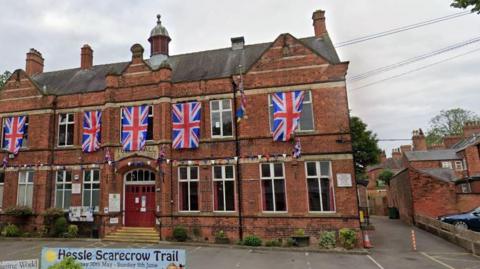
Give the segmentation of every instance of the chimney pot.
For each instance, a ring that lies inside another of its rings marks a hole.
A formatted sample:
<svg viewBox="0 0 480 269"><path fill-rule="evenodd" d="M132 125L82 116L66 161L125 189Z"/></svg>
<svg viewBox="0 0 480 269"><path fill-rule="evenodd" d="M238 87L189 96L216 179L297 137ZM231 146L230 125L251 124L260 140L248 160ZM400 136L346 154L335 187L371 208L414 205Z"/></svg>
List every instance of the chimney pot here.
<svg viewBox="0 0 480 269"><path fill-rule="evenodd" d="M412 138L413 148L414 151L426 151L427 149L426 139L422 130L423 129L418 129L420 130L415 130L414 129Z"/></svg>
<svg viewBox="0 0 480 269"><path fill-rule="evenodd" d="M43 72L44 64L44 59L39 51L38 51L33 48L32 47L26 55L26 65L25 70L27 74L27 75L31 76L42 73Z"/></svg>
<svg viewBox="0 0 480 269"><path fill-rule="evenodd" d="M245 40L243 36L239 37L235 37L231 38L232 50L238 50L243 49L245 44Z"/></svg>
<svg viewBox="0 0 480 269"><path fill-rule="evenodd" d="M313 13L312 17L315 35L316 37L320 37L327 33L325 21L325 11L323 10L318 10Z"/></svg>
<svg viewBox="0 0 480 269"><path fill-rule="evenodd" d="M93 67L93 51L89 45L87 44L85 44L81 49L81 69L89 69Z"/></svg>

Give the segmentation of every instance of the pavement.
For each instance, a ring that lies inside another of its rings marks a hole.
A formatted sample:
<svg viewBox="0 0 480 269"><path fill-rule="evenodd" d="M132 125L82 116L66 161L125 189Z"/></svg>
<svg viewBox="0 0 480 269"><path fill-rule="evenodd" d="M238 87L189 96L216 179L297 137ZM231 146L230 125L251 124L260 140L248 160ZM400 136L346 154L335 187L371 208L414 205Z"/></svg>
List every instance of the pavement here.
<svg viewBox="0 0 480 269"><path fill-rule="evenodd" d="M371 237L374 247L369 255L356 255L336 253L293 252L237 248L230 246L209 247L205 246L177 246L170 244L144 244L138 243L130 244L101 241L55 241L33 240L0 240L0 260L8 260L31 259L39 258L42 247L75 247L98 248L181 248L187 251L187 268L202 269L219 268L223 269L234 268L247 268L304 269L322 268L329 269L351 268L360 269L387 269L406 268L410 269L423 268L428 269L432 268L439 269L480 269L480 258L476 257L460 248L442 239L423 231L414 228L417 238L417 251L413 251L411 247L411 227L404 224L398 220L391 220L381 217L373 217L372 222L377 229L371 232Z"/></svg>

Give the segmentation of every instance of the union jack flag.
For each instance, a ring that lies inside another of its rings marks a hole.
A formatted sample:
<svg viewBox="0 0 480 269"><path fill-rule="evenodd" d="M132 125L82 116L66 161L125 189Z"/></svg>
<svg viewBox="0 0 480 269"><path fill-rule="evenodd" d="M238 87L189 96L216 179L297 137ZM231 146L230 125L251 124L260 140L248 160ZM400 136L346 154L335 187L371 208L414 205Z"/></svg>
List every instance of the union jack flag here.
<svg viewBox="0 0 480 269"><path fill-rule="evenodd" d="M3 170L4 169L6 169L8 164L7 156L4 156L2 163Z"/></svg>
<svg viewBox="0 0 480 269"><path fill-rule="evenodd" d="M122 108L122 142L123 150L128 151L134 151L143 150L145 143L147 134L148 124L148 119L149 107L145 105L133 107L126 107Z"/></svg>
<svg viewBox="0 0 480 269"><path fill-rule="evenodd" d="M98 110L96 111L87 111L84 113L83 124L82 147L83 152L87 152L88 153L97 151L100 147L101 133L101 120L102 112Z"/></svg>
<svg viewBox="0 0 480 269"><path fill-rule="evenodd" d="M188 103L181 103L172 105L172 117L173 139L173 149L194 148L198 148L199 144L200 130L201 108L201 102L190 102Z"/></svg>
<svg viewBox="0 0 480 269"><path fill-rule="evenodd" d="M301 157L301 143L299 138L298 137L294 146L293 157L297 159Z"/></svg>
<svg viewBox="0 0 480 269"><path fill-rule="evenodd" d="M293 91L291 92L280 92L272 94L272 101L274 110L273 117L273 129L272 129L274 141L286 141L290 140L291 136L294 132L298 126L300 120L304 97L304 91Z"/></svg>
<svg viewBox="0 0 480 269"><path fill-rule="evenodd" d="M16 116L10 117L5 119L4 126L4 137L3 148L7 150L7 151L16 155L21 147L22 145L26 120L26 116Z"/></svg>
<svg viewBox="0 0 480 269"><path fill-rule="evenodd" d="M237 109L236 114L237 118L237 122L240 122L242 118L243 119L247 119L248 118L246 114L246 108L247 100L245 95L244 88L243 78L241 75L240 80L238 87L234 80L233 84L236 91L237 87L240 92L240 98L241 96L240 103L240 108Z"/></svg>

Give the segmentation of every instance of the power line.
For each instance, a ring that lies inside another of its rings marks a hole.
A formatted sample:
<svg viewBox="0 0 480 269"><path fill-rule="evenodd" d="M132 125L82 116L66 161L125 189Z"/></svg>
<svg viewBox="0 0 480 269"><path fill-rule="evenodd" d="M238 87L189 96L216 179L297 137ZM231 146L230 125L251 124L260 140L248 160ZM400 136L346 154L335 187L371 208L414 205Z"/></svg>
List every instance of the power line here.
<svg viewBox="0 0 480 269"><path fill-rule="evenodd" d="M384 72L390 71L397 68L413 63L433 57L453 50L461 48L465 46L480 42L480 36L472 39L457 43L428 53L404 60L399 62L375 69L350 77L348 81L355 81L364 79L373 76L377 75Z"/></svg>
<svg viewBox="0 0 480 269"><path fill-rule="evenodd" d="M418 28L433 24L452 19L467 15L472 14L469 10L457 13L425 21L409 25L396 28L386 31L361 37L346 41L340 42L333 45L338 48L359 43L378 38L402 32L409 30Z"/></svg>
<svg viewBox="0 0 480 269"><path fill-rule="evenodd" d="M478 49L471 50L464 53L435 62L431 64L420 67L403 73L380 80L370 83L366 84L362 86L351 89L352 90L356 90L364 88L380 83L400 77L409 74L426 69L433 66L438 65L451 60L470 54L475 52L480 51L480 48L476 48Z"/></svg>

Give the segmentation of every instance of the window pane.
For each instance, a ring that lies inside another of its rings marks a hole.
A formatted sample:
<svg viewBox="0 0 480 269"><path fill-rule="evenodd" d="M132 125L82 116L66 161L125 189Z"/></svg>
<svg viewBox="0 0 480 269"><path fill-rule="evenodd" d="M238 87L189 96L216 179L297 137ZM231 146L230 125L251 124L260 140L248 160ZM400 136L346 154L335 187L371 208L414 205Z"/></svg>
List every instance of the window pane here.
<svg viewBox="0 0 480 269"><path fill-rule="evenodd" d="M18 186L17 197L17 205L21 206L25 205L24 200L25 202L25 185L23 184Z"/></svg>
<svg viewBox="0 0 480 269"><path fill-rule="evenodd" d="M221 179L222 177L222 167L220 166L214 166L214 179Z"/></svg>
<svg viewBox="0 0 480 269"><path fill-rule="evenodd" d="M95 210L98 211L100 203L100 190L93 190L92 193L92 205L90 206L95 207Z"/></svg>
<svg viewBox="0 0 480 269"><path fill-rule="evenodd" d="M189 210L188 203L188 182L181 182L180 185L181 198L180 201L180 209L184 211L188 211Z"/></svg>
<svg viewBox="0 0 480 269"><path fill-rule="evenodd" d="M93 176L93 180L95 181L99 181L100 179L100 171L98 170L94 170Z"/></svg>
<svg viewBox="0 0 480 269"><path fill-rule="evenodd" d="M328 162L320 162L321 175L324 176L330 176L330 163Z"/></svg>
<svg viewBox="0 0 480 269"><path fill-rule="evenodd" d="M321 211L320 200L320 195L319 190L318 179L310 178L311 179L307 179L308 189L309 201L309 205L310 211Z"/></svg>
<svg viewBox="0 0 480 269"><path fill-rule="evenodd" d="M277 177L283 177L283 165L279 163L275 163L274 166L274 176Z"/></svg>
<svg viewBox="0 0 480 269"><path fill-rule="evenodd" d="M284 180L275 180L274 184L275 190L275 203L276 211L286 211L286 207L285 194Z"/></svg>
<svg viewBox="0 0 480 269"><path fill-rule="evenodd" d="M67 114L68 120L69 122L73 122L74 120L74 114Z"/></svg>
<svg viewBox="0 0 480 269"><path fill-rule="evenodd" d="M28 182L32 183L33 181L34 176L34 172L28 172Z"/></svg>
<svg viewBox="0 0 480 269"><path fill-rule="evenodd" d="M230 109L230 101L229 99L225 99L221 101L223 102L222 103L223 109Z"/></svg>
<svg viewBox="0 0 480 269"><path fill-rule="evenodd" d="M22 143L22 147L28 147L28 127L29 121L28 123L28 118L27 116L25 120L24 131Z"/></svg>
<svg viewBox="0 0 480 269"><path fill-rule="evenodd" d="M271 176L270 171L270 165L268 164L262 164L261 167L261 173L262 171L261 177L262 177L266 178Z"/></svg>
<svg viewBox="0 0 480 269"><path fill-rule="evenodd" d="M181 167L180 170L180 179L186 179L188 178L187 171L187 167Z"/></svg>
<svg viewBox="0 0 480 269"><path fill-rule="evenodd" d="M198 178L198 167L190 167L190 179L193 180L197 180Z"/></svg>
<svg viewBox="0 0 480 269"><path fill-rule="evenodd" d="M190 210L195 211L196 211L199 209L198 202L198 182L190 182L190 201L191 205Z"/></svg>
<svg viewBox="0 0 480 269"><path fill-rule="evenodd" d="M223 136L232 136L232 115L230 111L226 112L224 112L222 113L223 121Z"/></svg>
<svg viewBox="0 0 480 269"><path fill-rule="evenodd" d="M224 201L224 197L223 192L224 190L223 181L218 181L214 183L215 185L215 210L220 211L221 211L225 210Z"/></svg>
<svg viewBox="0 0 480 269"><path fill-rule="evenodd" d="M308 162L306 163L307 167L307 176L316 176L317 172L316 171L316 163L314 162Z"/></svg>
<svg viewBox="0 0 480 269"><path fill-rule="evenodd" d="M3 205L3 187L4 189L3 185L0 185L0 209Z"/></svg>
<svg viewBox="0 0 480 269"><path fill-rule="evenodd" d="M64 209L68 209L70 207L71 203L71 189L65 191L64 204Z"/></svg>
<svg viewBox="0 0 480 269"><path fill-rule="evenodd" d="M91 204L90 196L91 192L90 190L86 190L86 188L84 188L83 193L83 206L90 206Z"/></svg>
<svg viewBox="0 0 480 269"><path fill-rule="evenodd" d="M333 190L330 186L330 180L328 179L321 179L321 184L322 200L323 210L326 211L334 211L333 202Z"/></svg>
<svg viewBox="0 0 480 269"><path fill-rule="evenodd" d="M216 100L214 101L212 101L211 104L211 109L214 110L219 110L219 102L221 101Z"/></svg>
<svg viewBox="0 0 480 269"><path fill-rule="evenodd" d="M313 130L313 120L312 105L311 103L305 104L304 102L301 114L300 123L300 130Z"/></svg>
<svg viewBox="0 0 480 269"><path fill-rule="evenodd" d="M2 172L0 172L0 184L3 183L4 183L5 174Z"/></svg>
<svg viewBox="0 0 480 269"><path fill-rule="evenodd" d="M91 172L90 170L86 170L85 172L84 170L84 182L90 182L91 180ZM129 175L128 173L127 176L127 180L128 182Z"/></svg>
<svg viewBox="0 0 480 269"><path fill-rule="evenodd" d="M263 210L266 211L272 211L274 210L273 201L273 194L272 181L270 180L262 180L263 198Z"/></svg>
<svg viewBox="0 0 480 269"><path fill-rule="evenodd" d="M226 179L233 179L234 177L233 166L226 166L225 169L225 175Z"/></svg>
<svg viewBox="0 0 480 269"><path fill-rule="evenodd" d="M31 208L33 204L33 184L32 186L31 184L26 186L27 188L27 195L26 206L27 206Z"/></svg>
<svg viewBox="0 0 480 269"><path fill-rule="evenodd" d="M304 103L307 102L311 102L311 97L310 99L311 93L310 91L306 91L304 95Z"/></svg>
<svg viewBox="0 0 480 269"><path fill-rule="evenodd" d="M228 211L234 211L235 209L235 201L234 196L235 198L234 189L234 181L226 181L224 184L225 191L226 209Z"/></svg>
<svg viewBox="0 0 480 269"><path fill-rule="evenodd" d="M144 171L142 170L137 170L138 174L138 181L144 181Z"/></svg>
<svg viewBox="0 0 480 269"><path fill-rule="evenodd" d="M212 124L211 122L212 128L212 135L216 136L221 135L221 130L220 113L218 112L212 112Z"/></svg>
<svg viewBox="0 0 480 269"><path fill-rule="evenodd" d="M68 172L67 170L66 175L65 181L67 182L71 182L72 180L72 174L69 170Z"/></svg>
<svg viewBox="0 0 480 269"><path fill-rule="evenodd" d="M66 141L66 126L64 125L60 125L59 128L59 138L58 138L59 140L58 144L62 146L65 145Z"/></svg>
<svg viewBox="0 0 480 269"><path fill-rule="evenodd" d="M57 189L55 199L55 207L58 208L62 208L63 205L62 204L63 196L62 198L63 191L58 188Z"/></svg>
<svg viewBox="0 0 480 269"><path fill-rule="evenodd" d="M67 114L60 114L60 123L66 123L67 119Z"/></svg>
<svg viewBox="0 0 480 269"><path fill-rule="evenodd" d="M68 125L67 138L67 145L73 145L74 131L74 124L72 123Z"/></svg>
<svg viewBox="0 0 480 269"><path fill-rule="evenodd" d="M130 172L129 174L128 172L126 180L129 181L133 180L132 179L132 176Z"/></svg>

